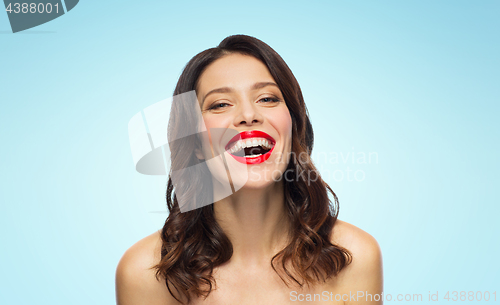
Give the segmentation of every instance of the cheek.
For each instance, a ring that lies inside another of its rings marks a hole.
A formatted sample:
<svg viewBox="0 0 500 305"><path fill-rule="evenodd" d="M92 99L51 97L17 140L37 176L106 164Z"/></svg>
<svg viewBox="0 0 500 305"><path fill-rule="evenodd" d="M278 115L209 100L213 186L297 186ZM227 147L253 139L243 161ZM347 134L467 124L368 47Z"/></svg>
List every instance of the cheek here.
<svg viewBox="0 0 500 305"><path fill-rule="evenodd" d="M228 126L230 126L231 120L229 117L223 116L216 116L210 115L212 116L205 116L203 117L205 125L207 129L214 128L225 128Z"/></svg>
<svg viewBox="0 0 500 305"><path fill-rule="evenodd" d="M291 140L292 132L292 121L291 116L287 107L282 107L285 108L280 111L273 114L271 118L272 122L274 126L284 138Z"/></svg>
<svg viewBox="0 0 500 305"><path fill-rule="evenodd" d="M212 156L212 153L216 153L222 151L222 146L219 147L217 143L222 143L222 137L225 131L224 130L229 127L232 121L230 117L221 115L215 116L211 115L203 116L204 126L205 127L204 131L209 131L209 133L203 133L204 135L202 141L202 149L205 156Z"/></svg>

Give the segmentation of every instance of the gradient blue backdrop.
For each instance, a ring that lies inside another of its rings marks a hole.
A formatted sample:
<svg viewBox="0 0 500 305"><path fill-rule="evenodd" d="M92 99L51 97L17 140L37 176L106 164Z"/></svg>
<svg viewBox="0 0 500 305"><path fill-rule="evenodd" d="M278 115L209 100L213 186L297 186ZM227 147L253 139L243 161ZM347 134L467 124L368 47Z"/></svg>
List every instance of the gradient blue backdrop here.
<svg viewBox="0 0 500 305"><path fill-rule="evenodd" d="M239 33L255 36L272 46L287 62L301 85L316 134L314 157L340 200L340 218L367 231L378 240L384 254L385 293L422 293L426 301L429 292L439 291L440 300L446 291L500 291L498 179L500 74L500 1L362 1L308 2L304 1L258 2L81 1L71 12L44 25L12 35L6 13L0 11L0 124L1 138L0 205L0 304L114 304L114 273L122 253L138 240L161 228L167 214L155 212L165 210L164 195L165 177L141 176L134 169L127 133L128 120L140 110L171 95L182 68L193 55L217 44L226 36ZM350 157L372 152L378 157L365 165ZM347 171L358 171L358 180L349 181ZM338 161L320 156L338 154Z"/></svg>

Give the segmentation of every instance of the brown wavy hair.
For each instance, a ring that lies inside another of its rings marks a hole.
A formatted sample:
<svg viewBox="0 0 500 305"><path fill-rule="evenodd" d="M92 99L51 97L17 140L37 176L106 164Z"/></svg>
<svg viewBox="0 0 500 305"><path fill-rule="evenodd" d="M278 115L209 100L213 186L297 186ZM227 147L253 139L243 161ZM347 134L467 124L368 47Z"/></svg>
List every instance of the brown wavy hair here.
<svg viewBox="0 0 500 305"><path fill-rule="evenodd" d="M174 96L197 89L198 79L207 66L222 57L232 53L238 53L255 57L266 65L282 93L292 119L292 153L286 172L292 172L297 179L290 181L283 179L286 210L290 226L290 243L274 256L270 262L272 267L286 284L295 283L300 286L323 282L336 275L351 262L352 257L348 250L331 243L332 230L338 214L338 198L332 190L321 178L310 158L313 146L313 130L299 84L283 59L269 46L256 38L244 35L234 35L226 38L216 47L205 50L192 58L185 67L174 91ZM181 214L176 194L183 194L194 201L209 200L212 193L210 187L198 187L197 180L174 187L170 175L167 187L166 198L169 215L162 230L161 260L155 267L157 280L162 278L173 297L180 302L184 301L189 303L193 297L208 296L214 286L213 270L230 259L233 252L232 244L217 222L214 216L213 203ZM175 141L170 144L172 169L185 168L190 164L198 163L196 156L184 152L193 152L197 145L194 141ZM193 124L181 124L196 127L195 117L189 113L188 107L183 108L182 103L172 106L168 132L169 137L179 133L180 125L176 118L182 117L191 120ZM333 202L329 199L328 192L333 196ZM277 269L284 272L284 277Z"/></svg>

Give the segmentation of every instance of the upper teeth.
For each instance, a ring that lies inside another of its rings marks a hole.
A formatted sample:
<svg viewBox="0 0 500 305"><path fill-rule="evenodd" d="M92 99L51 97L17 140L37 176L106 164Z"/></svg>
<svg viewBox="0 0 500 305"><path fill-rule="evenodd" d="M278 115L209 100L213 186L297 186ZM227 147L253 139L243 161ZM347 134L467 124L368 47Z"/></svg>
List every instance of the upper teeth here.
<svg viewBox="0 0 500 305"><path fill-rule="evenodd" d="M242 149L250 147L256 147L261 146L267 149L269 149L273 146L269 140L262 138L251 138L253 139L248 139L240 140L234 143L232 147L228 150L230 153L234 153Z"/></svg>

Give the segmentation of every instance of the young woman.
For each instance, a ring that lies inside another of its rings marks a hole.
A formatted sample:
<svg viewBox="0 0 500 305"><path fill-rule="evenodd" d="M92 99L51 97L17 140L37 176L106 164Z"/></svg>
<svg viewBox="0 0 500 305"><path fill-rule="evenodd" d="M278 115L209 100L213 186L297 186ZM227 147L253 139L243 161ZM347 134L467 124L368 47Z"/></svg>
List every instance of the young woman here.
<svg viewBox="0 0 500 305"><path fill-rule="evenodd" d="M199 53L186 66L176 86L174 96L194 90L208 138L197 136L195 141L170 142L172 169L180 169L196 163L201 175L190 175L189 181L168 179L167 204L170 213L162 230L142 239L126 251L117 267L116 280L117 301L119 305L195 304L284 304L305 301L309 304L381 304L382 282L382 261L379 246L373 237L354 226L337 219L338 207L337 197L316 170L310 157L313 144L313 131L299 85L283 59L267 44L250 36L236 35L225 38L218 46ZM168 137L179 140L181 134L200 134L201 129L194 110L186 110L181 104L172 108ZM220 196L223 172L228 174L232 192L226 196ZM217 137L211 130L233 131L234 137ZM204 165L216 159L225 161L225 167ZM211 184L201 180L203 172L211 174ZM178 200L193 205L184 209ZM329 200L328 191L334 201Z"/></svg>

